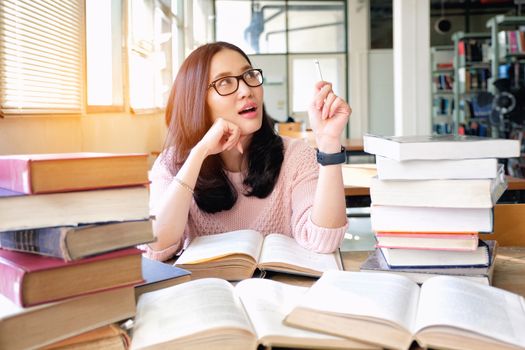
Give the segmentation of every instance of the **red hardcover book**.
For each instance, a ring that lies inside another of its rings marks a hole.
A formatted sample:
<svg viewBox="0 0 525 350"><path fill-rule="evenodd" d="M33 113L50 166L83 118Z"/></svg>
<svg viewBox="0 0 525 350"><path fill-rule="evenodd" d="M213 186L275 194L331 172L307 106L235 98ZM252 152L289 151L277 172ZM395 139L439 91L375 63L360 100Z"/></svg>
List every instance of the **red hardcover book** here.
<svg viewBox="0 0 525 350"><path fill-rule="evenodd" d="M108 153L60 153L58 154L45 154L11 155L0 156L0 187L14 191L28 194L61 192L140 185L148 183L148 165L147 154L137 153L120 154Z"/></svg>
<svg viewBox="0 0 525 350"><path fill-rule="evenodd" d="M141 264L141 250L134 248L128 248L88 258L67 262L60 259L19 252L0 249L0 292L15 303L24 307L91 293L128 285L135 285L143 282Z"/></svg>

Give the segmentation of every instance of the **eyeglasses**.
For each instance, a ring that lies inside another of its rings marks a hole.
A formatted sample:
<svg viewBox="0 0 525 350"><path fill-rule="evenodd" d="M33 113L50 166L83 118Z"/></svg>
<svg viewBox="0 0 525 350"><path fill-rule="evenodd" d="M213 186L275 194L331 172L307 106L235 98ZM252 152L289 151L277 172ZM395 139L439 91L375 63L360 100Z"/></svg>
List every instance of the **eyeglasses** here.
<svg viewBox="0 0 525 350"><path fill-rule="evenodd" d="M239 80L241 79L250 87L257 87L263 84L263 74L261 69L249 69L240 75L236 76L228 76L220 78L212 82L208 85L208 89L213 87L220 96L226 96L234 93L238 90L239 86Z"/></svg>

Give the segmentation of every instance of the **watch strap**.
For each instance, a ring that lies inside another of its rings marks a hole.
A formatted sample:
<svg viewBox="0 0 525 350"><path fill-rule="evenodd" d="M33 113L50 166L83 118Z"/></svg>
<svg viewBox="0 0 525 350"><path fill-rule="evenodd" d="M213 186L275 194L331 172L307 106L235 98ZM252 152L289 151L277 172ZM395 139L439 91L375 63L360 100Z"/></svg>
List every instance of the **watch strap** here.
<svg viewBox="0 0 525 350"><path fill-rule="evenodd" d="M321 165L325 166L326 165L330 165L341 164L346 162L346 158L345 147L341 146L341 151L337 153L325 153L318 150L320 149L316 149L317 155L317 162Z"/></svg>

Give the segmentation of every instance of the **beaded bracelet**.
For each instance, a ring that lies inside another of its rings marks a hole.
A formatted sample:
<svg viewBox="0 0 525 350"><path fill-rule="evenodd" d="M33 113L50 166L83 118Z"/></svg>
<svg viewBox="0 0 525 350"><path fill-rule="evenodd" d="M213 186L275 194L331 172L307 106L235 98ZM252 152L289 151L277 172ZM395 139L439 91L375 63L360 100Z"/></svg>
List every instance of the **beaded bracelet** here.
<svg viewBox="0 0 525 350"><path fill-rule="evenodd" d="M187 184L181 180L175 177L174 180L181 186L187 190L192 194L194 194L194 190Z"/></svg>

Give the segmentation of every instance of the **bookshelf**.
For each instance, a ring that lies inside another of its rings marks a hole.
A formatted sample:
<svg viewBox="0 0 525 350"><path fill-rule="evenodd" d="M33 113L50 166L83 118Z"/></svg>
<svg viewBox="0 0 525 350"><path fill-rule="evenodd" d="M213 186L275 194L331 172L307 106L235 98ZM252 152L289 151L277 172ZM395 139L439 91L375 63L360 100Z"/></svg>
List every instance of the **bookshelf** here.
<svg viewBox="0 0 525 350"><path fill-rule="evenodd" d="M485 97L488 92L488 80L491 74L491 70L489 56L491 37L490 33L471 33L457 32L452 35L452 39L454 44L454 107L453 117L454 133L473 133L480 136L488 136L489 132L488 126L486 122L486 117L492 108L484 104L485 109L480 108L480 100ZM473 126L478 127L477 131L473 130Z"/></svg>
<svg viewBox="0 0 525 350"><path fill-rule="evenodd" d="M432 108L431 113L433 134L448 134L452 133L454 129L453 120L454 96L453 92L454 76L453 58L454 56L454 47L451 45L447 46L436 46L431 48L432 84L431 88L432 98Z"/></svg>
<svg viewBox="0 0 525 350"><path fill-rule="evenodd" d="M490 87L490 91L495 93L497 88L491 83L500 78L511 78L511 85L516 85L525 84L523 73L525 69L525 16L513 16L499 15L487 20L486 27L490 30L492 46L490 61L491 65L492 75ZM517 71L522 74L512 74Z"/></svg>

